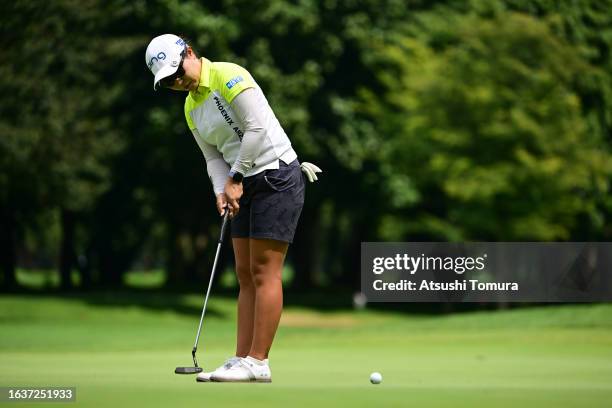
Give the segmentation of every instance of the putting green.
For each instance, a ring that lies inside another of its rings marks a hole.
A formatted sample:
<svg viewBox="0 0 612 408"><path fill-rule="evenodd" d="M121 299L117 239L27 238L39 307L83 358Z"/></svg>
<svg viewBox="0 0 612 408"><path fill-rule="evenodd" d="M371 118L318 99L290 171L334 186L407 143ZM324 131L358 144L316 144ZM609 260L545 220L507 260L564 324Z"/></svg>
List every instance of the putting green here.
<svg viewBox="0 0 612 408"><path fill-rule="evenodd" d="M245 407L301 406L492 407L568 407L607 406L612 399L612 305L543 306L517 310L424 317L397 313L339 311L321 312L298 308L287 308L271 356L273 384L235 384L195 383L195 376L178 376L173 373L174 366L190 364L190 352L201 305L200 295L166 297L160 294L98 293L64 298L48 296L4 295L0 297L0 386L77 386L77 402L52 405L71 407L167 407L188 405ZM205 325L199 352L201 363L207 368L215 367L232 353L234 337L234 301L217 297L211 300L211 314ZM367 379L372 371L382 372L382 385L371 385ZM41 403L7 405L39 407Z"/></svg>

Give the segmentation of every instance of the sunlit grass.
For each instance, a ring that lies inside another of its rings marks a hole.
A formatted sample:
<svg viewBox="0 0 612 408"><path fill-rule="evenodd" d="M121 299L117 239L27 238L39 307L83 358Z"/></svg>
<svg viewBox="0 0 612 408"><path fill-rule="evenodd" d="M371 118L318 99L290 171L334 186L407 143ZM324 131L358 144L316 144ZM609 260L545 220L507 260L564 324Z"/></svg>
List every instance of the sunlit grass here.
<svg viewBox="0 0 612 408"><path fill-rule="evenodd" d="M269 385L196 384L193 377L173 375L174 366L190 364L190 352L202 303L202 294L139 292L96 292L61 296L43 295L4 295L0 297L0 385L65 385L77 387L77 403L68 406L97 407L103 406L122 407L133 406L164 407L197 404L205 406L315 406L524 407L567 407L606 406L612 397L612 304L545 306L494 312L486 311L446 315L422 315L365 310L357 312L347 309L321 310L305 307L287 307L270 356L274 382ZM235 330L235 300L213 295L197 355L205 368L214 368L234 352ZM369 385L368 378L372 370L383 373L383 383L378 386Z"/></svg>

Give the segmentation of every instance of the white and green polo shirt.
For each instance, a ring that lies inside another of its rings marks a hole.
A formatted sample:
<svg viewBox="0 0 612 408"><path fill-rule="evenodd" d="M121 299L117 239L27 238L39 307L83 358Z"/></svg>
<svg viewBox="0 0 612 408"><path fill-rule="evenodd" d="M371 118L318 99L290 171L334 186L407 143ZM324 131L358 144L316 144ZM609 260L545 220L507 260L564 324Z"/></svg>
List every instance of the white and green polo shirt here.
<svg viewBox="0 0 612 408"><path fill-rule="evenodd" d="M216 147L223 157L224 161L232 167L238 158L245 127L232 108L231 104L235 97L244 90L255 87L258 105L263 113L263 126L265 135L262 139L263 145L249 170L244 175L248 177L267 169L279 169L279 158L288 164L295 160L297 156L291 145L290 141L269 105L263 93L248 71L236 64L223 62L212 62L205 58L201 58L202 68L198 90L190 92L185 101L185 115L190 130L197 130L196 134L205 142Z"/></svg>

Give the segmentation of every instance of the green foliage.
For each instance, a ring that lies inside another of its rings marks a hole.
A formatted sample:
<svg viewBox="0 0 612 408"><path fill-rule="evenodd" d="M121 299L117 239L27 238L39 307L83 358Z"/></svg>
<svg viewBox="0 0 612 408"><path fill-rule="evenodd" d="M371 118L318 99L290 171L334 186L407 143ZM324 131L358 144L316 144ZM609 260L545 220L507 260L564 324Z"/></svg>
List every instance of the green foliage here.
<svg viewBox="0 0 612 408"><path fill-rule="evenodd" d="M116 155L122 148L121 132L114 123L110 108L116 101L122 86L116 81L106 80L111 61L124 54L127 49L117 47L115 41L100 35L104 28L102 3L94 1L82 2L62 1L43 4L16 2L11 4L11 19L3 24L3 57L5 62L0 71L3 80L0 85L3 95L14 95L15 99L4 97L1 122L2 136L2 203L19 208L36 205L36 211L60 206L78 211L90 209L101 194L110 187L109 159Z"/></svg>
<svg viewBox="0 0 612 408"><path fill-rule="evenodd" d="M397 209L409 208L418 214L415 220L391 231L396 234L419 233L442 239L539 240L568 240L579 222L589 222L600 229L603 216L597 206L597 199L608 192L612 166L600 135L589 133L574 85L579 78L590 74L593 69L580 58L573 47L554 35L544 23L523 14L506 13L491 19L473 16L454 20L452 25L434 24L436 16L424 16L430 41L406 37L382 47L380 65L395 68L390 70L380 69L379 76L387 88L383 98L371 91L363 90L364 107L386 136L383 156L387 163L388 185ZM397 174L409 175L416 190L408 197L420 196L420 201L403 199L395 178ZM432 39L446 38L443 44ZM380 111L385 111L384 120L380 120Z"/></svg>

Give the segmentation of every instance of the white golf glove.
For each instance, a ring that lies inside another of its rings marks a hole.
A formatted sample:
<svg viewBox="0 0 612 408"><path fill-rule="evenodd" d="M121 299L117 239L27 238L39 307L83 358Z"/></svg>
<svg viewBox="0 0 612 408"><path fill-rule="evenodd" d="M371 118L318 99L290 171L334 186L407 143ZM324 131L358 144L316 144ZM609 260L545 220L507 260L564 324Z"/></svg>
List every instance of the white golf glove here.
<svg viewBox="0 0 612 408"><path fill-rule="evenodd" d="M322 173L322 170L317 166L311 163L307 162L302 162L300 166L302 171L306 176L310 182L313 182L318 180L316 173Z"/></svg>

